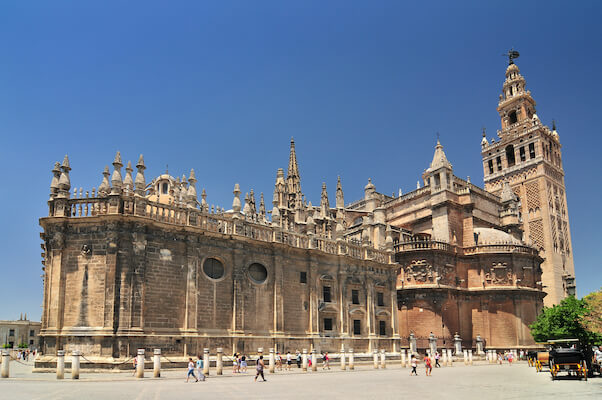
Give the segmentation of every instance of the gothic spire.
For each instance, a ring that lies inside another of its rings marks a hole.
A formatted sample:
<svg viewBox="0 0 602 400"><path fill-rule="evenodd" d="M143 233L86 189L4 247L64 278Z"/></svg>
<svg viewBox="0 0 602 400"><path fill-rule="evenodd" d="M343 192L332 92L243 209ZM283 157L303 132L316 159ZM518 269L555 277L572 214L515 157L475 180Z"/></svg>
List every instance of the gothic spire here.
<svg viewBox="0 0 602 400"><path fill-rule="evenodd" d="M289 164L288 168L287 177L292 177L290 176L299 177L299 173L297 161L296 157L295 146L294 138L291 137L290 147Z"/></svg>
<svg viewBox="0 0 602 400"><path fill-rule="evenodd" d="M126 175L123 182L124 186L124 190L125 189L129 191L132 191L133 189L134 184L132 175L133 169L131 163L131 161L128 161L126 168Z"/></svg>
<svg viewBox="0 0 602 400"><path fill-rule="evenodd" d="M188 183L189 183L187 192L188 204L193 207L196 207L197 202L196 179L194 169L191 169L190 174L188 179Z"/></svg>
<svg viewBox="0 0 602 400"><path fill-rule="evenodd" d="M61 173L59 179L58 186L60 191L64 197L69 197L69 192L71 187L70 184L70 180L69 173L71 169L70 166L69 159L67 155L65 155L63 162L61 166Z"/></svg>
<svg viewBox="0 0 602 400"><path fill-rule="evenodd" d="M430 165L430 172L443 167L451 169L452 167L451 163L448 161L442 146L439 140L437 140L437 144L435 148L435 152L432 161Z"/></svg>
<svg viewBox="0 0 602 400"><path fill-rule="evenodd" d="M266 214L266 210L265 205L263 191L260 195L260 196L259 214L261 221L265 221Z"/></svg>
<svg viewBox="0 0 602 400"><path fill-rule="evenodd" d="M205 188L202 189L201 198L202 198L201 203L201 210L205 212L208 212L209 208L208 204L206 200L207 195L205 189Z"/></svg>
<svg viewBox="0 0 602 400"><path fill-rule="evenodd" d="M98 192L99 196L105 196L110 192L111 186L110 188L109 178L110 174L108 165L107 167L106 165L102 174L103 176L102 182L98 188Z"/></svg>
<svg viewBox="0 0 602 400"><path fill-rule="evenodd" d="M324 183L323 181L322 188L321 197L321 201L320 206L323 213L323 217L326 217L329 209L329 202L327 190L325 181Z"/></svg>
<svg viewBox="0 0 602 400"><path fill-rule="evenodd" d="M344 208L344 197L340 176L338 176L336 194L336 208L341 209L339 208Z"/></svg>
<svg viewBox="0 0 602 400"><path fill-rule="evenodd" d="M121 173L121 169L123 166L120 153L121 152L117 151L115 158L113 162L114 170L111 179L112 188L113 188L112 192L116 193L120 193L123 183Z"/></svg>
<svg viewBox="0 0 602 400"><path fill-rule="evenodd" d="M240 213L241 209L241 205L240 194L241 194L240 187L238 183L236 183L233 191L234 197L232 206L232 210L236 213Z"/></svg>

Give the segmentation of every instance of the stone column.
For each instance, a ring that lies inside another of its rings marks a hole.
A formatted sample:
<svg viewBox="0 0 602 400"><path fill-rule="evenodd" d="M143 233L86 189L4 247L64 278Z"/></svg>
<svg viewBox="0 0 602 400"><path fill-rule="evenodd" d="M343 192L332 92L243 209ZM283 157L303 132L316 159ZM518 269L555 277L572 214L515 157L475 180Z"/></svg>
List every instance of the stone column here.
<svg viewBox="0 0 602 400"><path fill-rule="evenodd" d="M446 365L447 363L447 349L443 348L445 349L442 349L442 365Z"/></svg>
<svg viewBox="0 0 602 400"><path fill-rule="evenodd" d="M144 378L145 349L138 349L137 352L137 361L136 378Z"/></svg>
<svg viewBox="0 0 602 400"><path fill-rule="evenodd" d="M346 364L345 351L342 347L340 354L340 360L341 370L345 371L346 369Z"/></svg>
<svg viewBox="0 0 602 400"><path fill-rule="evenodd" d="M476 354L478 355L482 355L483 353L483 341L480 335L477 335L476 340Z"/></svg>
<svg viewBox="0 0 602 400"><path fill-rule="evenodd" d="M303 372L307 372L308 362L308 358L307 349L302 349L302 370Z"/></svg>
<svg viewBox="0 0 602 400"><path fill-rule="evenodd" d="M270 348L269 351L269 373L275 373L275 352L274 348ZM218 376L222 374L218 372Z"/></svg>
<svg viewBox="0 0 602 400"><path fill-rule="evenodd" d="M72 379L79 379L80 371L80 352L76 350L75 349L72 353L71 374Z"/></svg>
<svg viewBox="0 0 602 400"><path fill-rule="evenodd" d="M64 379L64 375L65 363L64 359L65 351L63 350L57 350L57 358L56 375L57 379Z"/></svg>
<svg viewBox="0 0 602 400"><path fill-rule="evenodd" d="M406 367L406 350L404 349L400 349L400 355L402 369Z"/></svg>
<svg viewBox="0 0 602 400"><path fill-rule="evenodd" d="M385 349L383 349L381 350L380 361L380 365L382 369L385 369L386 367L386 354Z"/></svg>
<svg viewBox="0 0 602 400"><path fill-rule="evenodd" d="M470 349L468 350L469 364L472 365L473 365L473 353L472 349Z"/></svg>
<svg viewBox="0 0 602 400"><path fill-rule="evenodd" d="M409 352L408 357L412 358L411 357L411 355L418 353L417 352L416 337L415 339L414 333L410 333L409 342Z"/></svg>
<svg viewBox="0 0 602 400"><path fill-rule="evenodd" d="M223 348L217 348L216 369L216 375L223 375ZM271 369L273 363L270 359L270 367ZM273 348L272 350L272 355L273 353Z"/></svg>
<svg viewBox="0 0 602 400"><path fill-rule="evenodd" d="M161 365L161 349L159 348L153 350L153 377L158 378L160 377Z"/></svg>
<svg viewBox="0 0 602 400"><path fill-rule="evenodd" d="M448 363L449 366L453 366L453 356L452 351L451 349L447 349Z"/></svg>
<svg viewBox="0 0 602 400"><path fill-rule="evenodd" d="M468 352L465 348L463 351L463 360L465 365L468 365Z"/></svg>
<svg viewBox="0 0 602 400"><path fill-rule="evenodd" d="M460 336L456 333L454 336L454 343L455 353L458 357L461 353L462 355L462 342Z"/></svg>
<svg viewBox="0 0 602 400"><path fill-rule="evenodd" d="M378 359L378 350L375 349L373 352L373 365L374 369L378 369L379 364Z"/></svg>
<svg viewBox="0 0 602 400"><path fill-rule="evenodd" d="M2 349L2 363L0 372L0 376L3 378L8 378L9 376L10 353L8 349L4 349L3 351Z"/></svg>
<svg viewBox="0 0 602 400"><path fill-rule="evenodd" d="M203 361L203 373L205 376L209 376L210 372L210 361L209 348L204 348Z"/></svg>
<svg viewBox="0 0 602 400"><path fill-rule="evenodd" d="M434 355L437 350L437 340L434 334L432 332L429 336L429 345L430 353L431 357L434 357Z"/></svg>
<svg viewBox="0 0 602 400"><path fill-rule="evenodd" d="M317 371L317 361L316 350L314 349L311 350L312 371Z"/></svg>
<svg viewBox="0 0 602 400"><path fill-rule="evenodd" d="M353 350L351 347L348 352L349 361L348 359L349 365L349 370L354 370L354 355Z"/></svg>

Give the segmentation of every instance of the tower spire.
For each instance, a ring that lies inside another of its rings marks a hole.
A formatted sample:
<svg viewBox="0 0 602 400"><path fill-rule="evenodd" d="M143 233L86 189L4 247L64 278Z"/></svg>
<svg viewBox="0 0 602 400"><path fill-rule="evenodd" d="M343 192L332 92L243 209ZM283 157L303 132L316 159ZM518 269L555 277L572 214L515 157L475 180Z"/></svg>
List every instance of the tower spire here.
<svg viewBox="0 0 602 400"><path fill-rule="evenodd" d="M294 138L292 136L291 138L290 147L289 164L287 173L287 177L289 177L293 176L299 178L299 173L296 155Z"/></svg>

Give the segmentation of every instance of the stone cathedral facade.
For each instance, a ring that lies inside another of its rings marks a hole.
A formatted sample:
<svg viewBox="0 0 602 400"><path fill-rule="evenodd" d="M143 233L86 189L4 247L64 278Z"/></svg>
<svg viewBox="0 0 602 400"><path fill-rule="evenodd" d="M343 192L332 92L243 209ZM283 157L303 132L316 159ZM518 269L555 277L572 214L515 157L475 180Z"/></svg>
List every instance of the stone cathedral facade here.
<svg viewBox="0 0 602 400"><path fill-rule="evenodd" d="M164 354L175 356L196 355L204 348L251 352L259 347L293 351L302 348L330 351L351 347L357 352L383 348L394 352L409 345L410 334L417 338L418 348L427 348L428 337L434 334L440 347L450 347L456 334L466 347L475 347L478 340L491 348L527 347L535 345L527 328L541 309L546 294L556 302L570 290L573 268L558 136L540 123L517 66L510 64L499 109L502 120L499 142L483 140L482 148L485 170L485 190L456 176L440 142L416 190L396 197L380 194L369 179L362 199L346 204L340 178L332 205L324 183L319 205L312 205L303 195L295 145L291 139L288 170L278 169L270 207L251 190L243 196L237 183L231 209L209 206L204 188L198 199L195 173L176 178L166 173L147 183L143 156L136 162L136 174L129 161L125 169L118 151L111 171L106 166L100 186L90 190L72 189L69 176L71 168L67 157L52 170L48 216L41 218L44 266L43 352L53 354L57 349L82 350L84 354L115 362L134 354L137 348L162 348Z"/></svg>

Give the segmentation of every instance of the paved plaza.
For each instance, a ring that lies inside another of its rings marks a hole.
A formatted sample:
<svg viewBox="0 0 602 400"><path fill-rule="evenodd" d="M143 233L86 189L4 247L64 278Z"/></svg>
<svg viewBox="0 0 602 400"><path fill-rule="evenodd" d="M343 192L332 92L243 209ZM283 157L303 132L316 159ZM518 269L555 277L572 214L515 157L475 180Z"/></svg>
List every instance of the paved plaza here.
<svg viewBox="0 0 602 400"><path fill-rule="evenodd" d="M532 398L597 399L602 398L602 378L593 378L586 382L568 379L552 382L548 373L537 373L525 363L509 366L492 365L483 363L472 366L457 365L434 370L432 378L425 376L423 368L419 367L419 376L409 376L409 369L392 364L385 369L374 370L370 365L356 365L356 370L343 372L334 367L330 370L304 373L295 368L292 372L278 372L274 374L266 374L267 382L253 382L254 369L250 368L248 374L233 374L227 369L221 377L210 376L205 382L185 384L185 370L164 370L162 378L135 379L128 373L87 373L83 369L80 381L71 381L68 373L65 380L57 381L54 374L31 373L31 367L11 362L11 378L0 380L0 399L79 399L92 400L97 399L126 400L145 399L191 399L195 398L244 399L393 399L411 398L419 400L430 399L523 399ZM147 377L153 373L147 370Z"/></svg>

